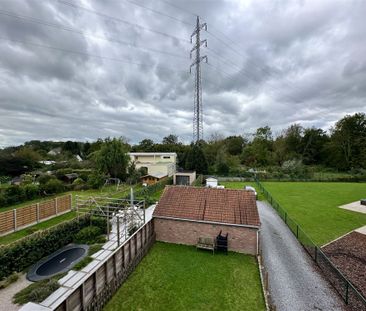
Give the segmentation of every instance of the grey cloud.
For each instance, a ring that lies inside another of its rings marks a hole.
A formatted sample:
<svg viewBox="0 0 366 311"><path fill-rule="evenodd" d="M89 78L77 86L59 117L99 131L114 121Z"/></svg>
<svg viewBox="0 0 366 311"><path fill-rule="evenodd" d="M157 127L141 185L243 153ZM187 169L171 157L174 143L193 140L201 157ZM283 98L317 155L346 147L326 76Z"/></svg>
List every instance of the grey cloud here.
<svg viewBox="0 0 366 311"><path fill-rule="evenodd" d="M126 20L126 24L67 6L57 1L15 0L2 0L0 9L58 24L87 33L87 37L35 23L31 23L0 14L0 146L18 144L31 139L64 139L89 140L107 136L127 136L133 144L146 137L158 140L173 132L189 143L191 139L193 111L193 75L189 75L189 52L192 46L173 37L189 40L195 23L195 16L169 5L163 1L137 0L143 5L165 13L177 19L192 23L191 27L124 1L72 1L92 10ZM247 133L267 124L276 132L294 122L326 129L345 114L365 110L366 84L365 39L366 31L366 3L362 1L338 1L336 6L332 0L314 1L205 1L179 0L172 3L186 10L200 14L202 22L207 22L209 33L202 32L202 39L207 38L209 49L201 53L209 55L209 65L202 64L204 123L204 132L207 138L211 133L218 132L228 135ZM20 41L80 52L75 54L20 43ZM166 36L129 25L132 22L170 35ZM131 46L99 39L94 36L130 42ZM82 53L126 61L116 61L89 56ZM175 57L155 50L181 56ZM225 43L217 40L214 36L221 38Z"/></svg>

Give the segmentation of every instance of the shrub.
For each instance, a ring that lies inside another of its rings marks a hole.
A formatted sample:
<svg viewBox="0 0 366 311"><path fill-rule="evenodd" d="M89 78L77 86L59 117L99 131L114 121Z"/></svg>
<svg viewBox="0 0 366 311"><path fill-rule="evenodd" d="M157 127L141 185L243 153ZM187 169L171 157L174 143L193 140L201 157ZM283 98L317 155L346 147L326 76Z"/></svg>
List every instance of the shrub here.
<svg viewBox="0 0 366 311"><path fill-rule="evenodd" d="M16 204L25 200L26 198L25 192L23 188L19 186L15 185L12 185L5 190L5 194L7 202L8 205L15 204Z"/></svg>
<svg viewBox="0 0 366 311"><path fill-rule="evenodd" d="M39 186L38 186L34 184L28 184L23 187L25 194L27 200L30 200L35 198L39 196Z"/></svg>
<svg viewBox="0 0 366 311"><path fill-rule="evenodd" d="M64 186L62 182L56 179L52 179L47 182L47 183L43 185L41 189L47 194L55 194L64 191Z"/></svg>
<svg viewBox="0 0 366 311"><path fill-rule="evenodd" d="M90 225L91 220L90 216L86 215L73 220L67 221L49 229L48 229L34 233L14 243L0 247L0 280L14 272L19 272L33 264L42 258L52 253L73 241L76 234L82 229ZM106 230L106 220L102 218L93 218L93 225L99 227L101 231Z"/></svg>
<svg viewBox="0 0 366 311"><path fill-rule="evenodd" d="M97 173L92 173L94 174L89 175L88 181L88 185L92 188L94 189L98 189L104 185L105 181L105 176Z"/></svg>
<svg viewBox="0 0 366 311"><path fill-rule="evenodd" d="M102 231L99 227L95 226L90 226L82 229L75 235L75 237L74 241L77 243L88 244L92 244L96 243L97 238L102 234Z"/></svg>
<svg viewBox="0 0 366 311"><path fill-rule="evenodd" d="M74 171L70 168L61 168L63 169L58 169L55 174L58 179L62 179L60 178L64 177L65 174L69 174L73 172Z"/></svg>
<svg viewBox="0 0 366 311"><path fill-rule="evenodd" d="M11 275L4 279L5 280L0 281L0 289L6 288L7 287L11 284L15 282L19 279L19 274L17 273L12 273Z"/></svg>
<svg viewBox="0 0 366 311"><path fill-rule="evenodd" d="M89 264L89 263L93 261L93 258L89 256L88 256L84 258L73 267L73 270L79 271Z"/></svg>
<svg viewBox="0 0 366 311"><path fill-rule="evenodd" d="M85 181L81 178L80 177L76 178L73 182L73 185L81 185L85 184Z"/></svg>
<svg viewBox="0 0 366 311"><path fill-rule="evenodd" d="M47 174L45 174L40 176L39 176L37 180L41 186L42 185L43 185L47 183L47 182L51 180L55 180L56 178L55 176Z"/></svg>
<svg viewBox="0 0 366 311"><path fill-rule="evenodd" d="M17 304L24 304L30 302L40 303L56 290L60 287L60 286L55 278L51 278L34 283L30 285L14 295L13 302Z"/></svg>
<svg viewBox="0 0 366 311"><path fill-rule="evenodd" d="M0 207L5 207L7 204L7 199L5 195L5 194L0 192Z"/></svg>

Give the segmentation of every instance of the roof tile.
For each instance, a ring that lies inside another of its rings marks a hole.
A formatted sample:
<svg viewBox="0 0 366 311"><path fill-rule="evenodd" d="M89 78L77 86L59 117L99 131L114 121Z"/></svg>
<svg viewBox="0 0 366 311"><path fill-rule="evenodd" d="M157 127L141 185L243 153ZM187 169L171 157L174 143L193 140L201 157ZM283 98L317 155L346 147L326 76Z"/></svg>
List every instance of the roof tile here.
<svg viewBox="0 0 366 311"><path fill-rule="evenodd" d="M198 220L236 224L259 226L260 222L254 193L251 191L231 189L221 189L183 186L167 186L164 190L163 194L154 212L154 216L158 216L171 217L185 219Z"/></svg>

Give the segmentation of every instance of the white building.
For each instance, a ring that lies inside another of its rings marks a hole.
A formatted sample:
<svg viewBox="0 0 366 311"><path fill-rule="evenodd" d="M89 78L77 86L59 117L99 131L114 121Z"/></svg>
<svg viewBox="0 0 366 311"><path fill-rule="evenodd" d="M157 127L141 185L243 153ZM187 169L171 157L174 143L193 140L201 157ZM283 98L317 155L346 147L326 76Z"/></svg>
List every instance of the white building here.
<svg viewBox="0 0 366 311"><path fill-rule="evenodd" d="M166 175L170 177L174 175L176 171L176 167L177 155L176 153L152 152L132 152L127 154L130 156L130 161L135 163L136 169L139 169L143 167L147 169L147 175Z"/></svg>
<svg viewBox="0 0 366 311"><path fill-rule="evenodd" d="M217 179L212 177L208 177L206 180L206 187L215 188L219 187L218 186L218 181Z"/></svg>
<svg viewBox="0 0 366 311"><path fill-rule="evenodd" d="M181 172L178 172L174 174L173 179L173 184L176 185L191 185L196 179L196 172L194 171L185 171Z"/></svg>

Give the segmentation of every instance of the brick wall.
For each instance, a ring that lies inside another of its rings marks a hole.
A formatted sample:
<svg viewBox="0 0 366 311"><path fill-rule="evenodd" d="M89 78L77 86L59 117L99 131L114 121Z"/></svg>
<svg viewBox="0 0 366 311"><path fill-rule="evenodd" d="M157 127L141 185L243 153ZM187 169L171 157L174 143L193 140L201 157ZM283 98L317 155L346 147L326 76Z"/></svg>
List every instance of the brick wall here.
<svg viewBox="0 0 366 311"><path fill-rule="evenodd" d="M252 228L240 227L225 225L208 224L189 221L154 218L154 222L156 235L156 240L171 243L191 245L196 245L199 237L201 236L206 237L216 237L222 229L223 234L229 233L228 238L228 248L232 251L254 255L257 255L257 229Z"/></svg>

